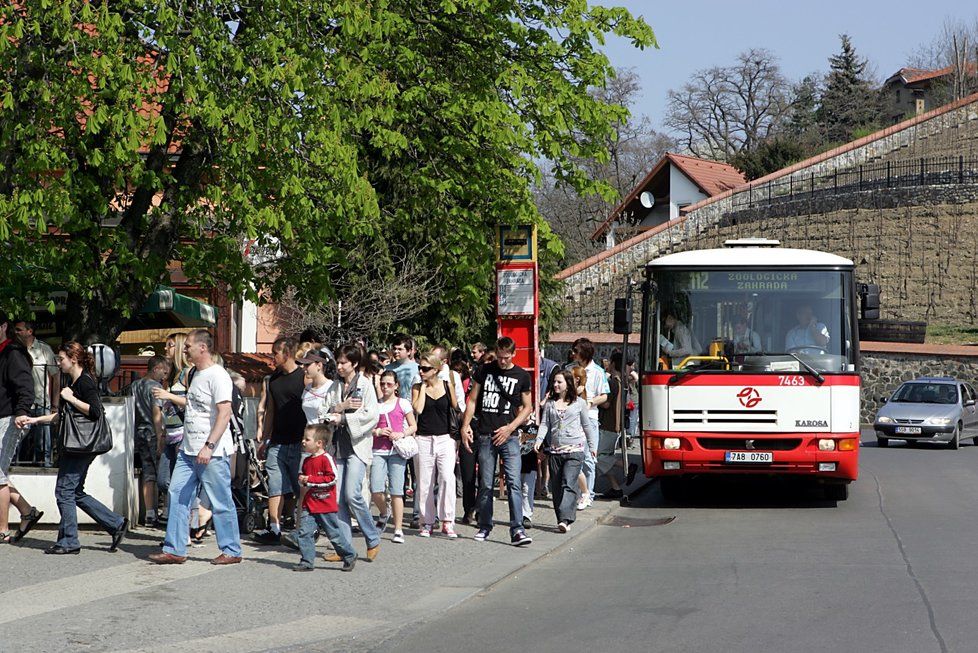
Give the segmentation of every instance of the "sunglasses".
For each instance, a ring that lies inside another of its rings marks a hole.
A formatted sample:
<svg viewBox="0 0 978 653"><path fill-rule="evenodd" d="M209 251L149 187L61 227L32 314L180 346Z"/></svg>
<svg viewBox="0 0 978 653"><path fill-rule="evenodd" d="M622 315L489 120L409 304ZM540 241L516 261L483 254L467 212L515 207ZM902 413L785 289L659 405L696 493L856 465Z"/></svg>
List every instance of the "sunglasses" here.
<svg viewBox="0 0 978 653"><path fill-rule="evenodd" d="M433 368L435 367L427 366L419 366L419 370L422 372L429 372L435 369Z"/></svg>

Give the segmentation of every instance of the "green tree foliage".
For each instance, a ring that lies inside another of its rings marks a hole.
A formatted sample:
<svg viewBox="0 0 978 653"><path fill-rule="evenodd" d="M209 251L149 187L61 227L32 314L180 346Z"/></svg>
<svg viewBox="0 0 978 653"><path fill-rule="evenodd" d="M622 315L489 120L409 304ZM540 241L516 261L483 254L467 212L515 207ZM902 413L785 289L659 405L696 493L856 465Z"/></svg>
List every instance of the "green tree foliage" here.
<svg viewBox="0 0 978 653"><path fill-rule="evenodd" d="M603 85L613 72L600 47L609 32L627 38L638 48L655 44L651 28L622 9L591 6L582 0L387 0L316 3L286 0L255 5L137 0L103 3L28 0L0 8L0 236L8 310L21 310L53 288L68 291L68 336L112 340L176 259L200 285L225 287L230 296L275 297L291 292L310 302L328 301L337 278L364 272L397 278L389 246L417 246L444 277L439 296L418 296L426 307L414 324L436 338L479 332L485 323L492 284L493 226L498 223L540 224L543 256L559 256L562 249L534 208L529 186L539 176L534 161L551 160L555 177L583 192L604 192L604 184L589 178L576 161L599 156L623 110L587 92Z"/></svg>
<svg viewBox="0 0 978 653"><path fill-rule="evenodd" d="M732 157L730 163L744 174L749 181L757 179L784 168L804 159L809 155L809 151L799 139L788 136L783 137L778 136L765 140L751 151L743 151Z"/></svg>
<svg viewBox="0 0 978 653"><path fill-rule="evenodd" d="M858 129L870 128L878 124L880 119L880 105L878 92L875 84L867 73L867 61L858 55L848 35L841 34L841 51L829 58L830 70L826 77L817 117L823 133L823 140L828 143L842 143L851 140L853 133Z"/></svg>

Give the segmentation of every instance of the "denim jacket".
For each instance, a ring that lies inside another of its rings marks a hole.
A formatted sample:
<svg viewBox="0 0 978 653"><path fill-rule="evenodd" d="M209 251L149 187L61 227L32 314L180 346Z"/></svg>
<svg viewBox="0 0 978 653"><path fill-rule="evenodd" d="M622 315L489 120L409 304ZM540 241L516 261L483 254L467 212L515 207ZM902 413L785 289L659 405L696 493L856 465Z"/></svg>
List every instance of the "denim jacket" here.
<svg viewBox="0 0 978 653"><path fill-rule="evenodd" d="M598 435L596 428L589 417L587 404L583 399L579 398L567 407L561 419L553 401L549 401L544 405L536 442L540 443L546 440L548 449L553 450L569 447L586 447L593 452L597 449Z"/></svg>

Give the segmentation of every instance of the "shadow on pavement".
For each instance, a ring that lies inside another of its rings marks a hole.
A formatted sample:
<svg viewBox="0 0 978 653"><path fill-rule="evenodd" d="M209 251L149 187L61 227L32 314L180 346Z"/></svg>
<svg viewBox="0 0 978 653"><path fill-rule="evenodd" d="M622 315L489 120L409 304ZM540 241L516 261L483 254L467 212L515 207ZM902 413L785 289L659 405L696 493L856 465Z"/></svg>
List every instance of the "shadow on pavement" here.
<svg viewBox="0 0 978 653"><path fill-rule="evenodd" d="M765 477L696 477L684 480L681 498L668 500L663 497L659 484L655 483L630 499L629 508L670 508L679 507L691 509L814 509L837 508L838 502L825 499L822 486L808 479L773 478Z"/></svg>

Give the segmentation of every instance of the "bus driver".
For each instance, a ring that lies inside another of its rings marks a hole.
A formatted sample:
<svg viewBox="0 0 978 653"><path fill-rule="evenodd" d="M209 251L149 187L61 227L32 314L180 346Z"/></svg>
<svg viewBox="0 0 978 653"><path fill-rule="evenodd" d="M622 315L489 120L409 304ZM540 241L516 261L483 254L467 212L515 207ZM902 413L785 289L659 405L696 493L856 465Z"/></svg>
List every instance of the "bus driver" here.
<svg viewBox="0 0 978 653"><path fill-rule="evenodd" d="M811 306L807 304L801 304L796 310L796 317L798 321L798 325L791 329L787 334L785 343L786 351L790 352L800 349L814 349L824 353L824 348L828 345L830 338L827 326L817 320Z"/></svg>

